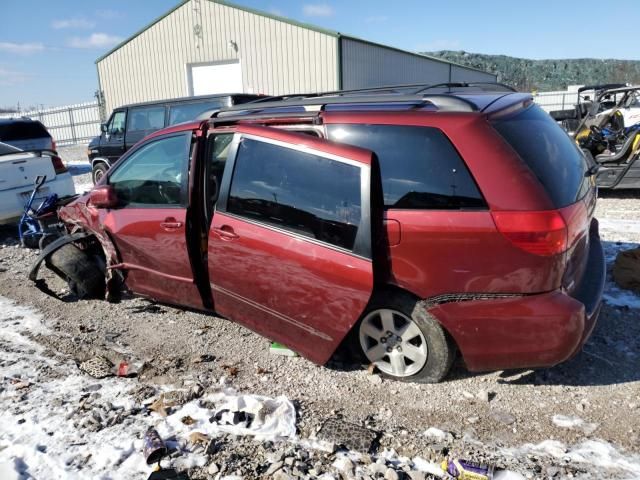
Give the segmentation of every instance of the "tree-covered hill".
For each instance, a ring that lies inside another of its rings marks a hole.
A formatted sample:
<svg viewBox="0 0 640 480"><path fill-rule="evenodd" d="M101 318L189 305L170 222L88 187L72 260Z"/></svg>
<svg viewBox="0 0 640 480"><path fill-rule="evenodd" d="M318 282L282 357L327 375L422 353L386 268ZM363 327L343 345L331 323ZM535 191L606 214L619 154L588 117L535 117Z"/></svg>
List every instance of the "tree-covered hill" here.
<svg viewBox="0 0 640 480"><path fill-rule="evenodd" d="M497 74L499 82L503 82L523 91L535 91L564 90L568 85L608 83L640 83L640 61L608 59L595 59L591 58L579 59L533 60L501 55L492 55L471 53L463 51L444 50L433 52L423 52L427 55Z"/></svg>

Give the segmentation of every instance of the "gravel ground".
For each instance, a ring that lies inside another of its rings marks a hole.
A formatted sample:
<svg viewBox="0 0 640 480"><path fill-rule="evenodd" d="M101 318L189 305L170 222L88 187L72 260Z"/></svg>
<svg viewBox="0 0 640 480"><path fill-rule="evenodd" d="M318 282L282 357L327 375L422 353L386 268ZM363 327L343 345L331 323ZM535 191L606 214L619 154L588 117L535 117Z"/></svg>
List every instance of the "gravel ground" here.
<svg viewBox="0 0 640 480"><path fill-rule="evenodd" d="M13 229L0 229L0 294L41 312L54 333L36 339L51 351L81 361L99 354L116 361L124 357L147 361L148 367L137 380L146 385L170 385L178 387L195 380L206 387L218 383L223 376L237 391L270 396L285 395L297 405L299 436L308 439L327 418L337 417L348 423L365 424L381 432L380 449L394 449L401 456L437 459L448 453L453 456L483 460L514 469L529 478L638 478L627 468L616 466L615 456L601 451L581 461L570 454L588 446L610 444L640 469L640 298L608 284L607 299L594 333L582 352L570 361L551 369L470 374L458 362L446 382L435 385L420 385L386 381L356 365L335 364L321 368L304 359L270 355L268 341L245 328L222 319L136 299L125 299L116 305L101 301L59 301L38 291L24 275L37 252L18 248ZM223 474L241 474L249 478L264 476L263 462L310 456L325 470L337 475L336 467L328 467L336 459L299 446L259 445L240 438L232 438L211 457ZM640 192L604 194L596 207L609 264L619 249L637 247L640 242ZM61 148L62 159L69 162L77 185L90 185L90 174L83 147ZM46 274L50 287L64 295L65 286L59 279ZM439 438L422 434L431 426L452 434ZM208 478L205 469L191 471L192 478ZM214 361L193 363L195 357L209 354ZM547 448L551 439L560 452ZM376 457L360 460L367 464Z"/></svg>

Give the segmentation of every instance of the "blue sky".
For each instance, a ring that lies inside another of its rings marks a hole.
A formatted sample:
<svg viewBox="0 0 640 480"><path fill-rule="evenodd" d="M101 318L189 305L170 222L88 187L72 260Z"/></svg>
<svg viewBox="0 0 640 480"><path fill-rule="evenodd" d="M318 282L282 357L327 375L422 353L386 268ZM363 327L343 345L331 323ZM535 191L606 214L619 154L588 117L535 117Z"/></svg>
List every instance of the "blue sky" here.
<svg viewBox="0 0 640 480"><path fill-rule="evenodd" d="M585 0L555 1L494 0L485 2L474 0L443 1L399 0L392 2L381 0L235 0L240 4L408 50L419 51L450 49L482 53L503 54L528 58L576 58L580 57L640 59L636 29L615 23L625 18L640 19L640 3L636 0L620 0L613 6L604 7L602 1ZM177 4L179 0L0 0L0 106L60 105L91 100L97 87L95 59L120 40L124 39Z"/></svg>

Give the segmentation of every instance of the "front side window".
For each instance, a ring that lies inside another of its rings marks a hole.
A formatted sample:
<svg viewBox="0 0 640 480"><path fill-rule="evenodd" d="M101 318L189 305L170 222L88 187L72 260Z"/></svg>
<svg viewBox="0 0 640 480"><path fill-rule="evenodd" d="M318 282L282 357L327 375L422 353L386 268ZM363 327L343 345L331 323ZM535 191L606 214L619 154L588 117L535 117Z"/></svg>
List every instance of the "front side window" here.
<svg viewBox="0 0 640 480"><path fill-rule="evenodd" d="M200 115L205 112L221 108L224 103L220 100L213 100L205 102L184 104L171 106L169 114L169 125L172 125L196 119Z"/></svg>
<svg viewBox="0 0 640 480"><path fill-rule="evenodd" d="M113 186L120 203L124 206L153 205L179 206L184 203L187 181L187 169L189 157L190 135L182 134L153 141L143 146L130 155L109 177L109 184Z"/></svg>
<svg viewBox="0 0 640 480"><path fill-rule="evenodd" d="M329 139L361 147L374 152L379 159L385 208L394 209L441 209L486 208L486 204L464 162L450 142L439 129L428 127L385 125L337 124L327 126Z"/></svg>
<svg viewBox="0 0 640 480"><path fill-rule="evenodd" d="M129 110L128 131L132 132L158 130L164 127L165 108L162 106L160 107L133 108Z"/></svg>
<svg viewBox="0 0 640 480"><path fill-rule="evenodd" d="M228 212L277 227L352 251L362 216L361 201L361 174L360 167L317 155L243 137L238 149L227 206Z"/></svg>
<svg viewBox="0 0 640 480"><path fill-rule="evenodd" d="M115 112L111 120L108 130L111 135L121 135L124 133L125 125L125 121L126 115L125 111L119 111Z"/></svg>

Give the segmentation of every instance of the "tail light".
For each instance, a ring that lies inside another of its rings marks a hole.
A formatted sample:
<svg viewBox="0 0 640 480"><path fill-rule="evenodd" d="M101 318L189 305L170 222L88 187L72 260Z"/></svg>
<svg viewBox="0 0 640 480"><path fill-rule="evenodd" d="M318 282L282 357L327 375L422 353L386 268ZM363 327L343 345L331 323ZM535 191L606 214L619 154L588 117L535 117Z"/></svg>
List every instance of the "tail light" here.
<svg viewBox="0 0 640 480"><path fill-rule="evenodd" d="M52 149L53 151L57 151L57 146L55 141L52 137Z"/></svg>
<svg viewBox="0 0 640 480"><path fill-rule="evenodd" d="M56 175L64 173L65 173L69 170L67 168L60 157L56 156L52 156L51 159Z"/></svg>
<svg viewBox="0 0 640 480"><path fill-rule="evenodd" d="M529 253L542 256L550 256L566 252L568 243L568 229L565 221L560 213L554 209L550 211L524 211L492 212L493 219L499 232L500 232L517 247Z"/></svg>

